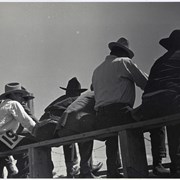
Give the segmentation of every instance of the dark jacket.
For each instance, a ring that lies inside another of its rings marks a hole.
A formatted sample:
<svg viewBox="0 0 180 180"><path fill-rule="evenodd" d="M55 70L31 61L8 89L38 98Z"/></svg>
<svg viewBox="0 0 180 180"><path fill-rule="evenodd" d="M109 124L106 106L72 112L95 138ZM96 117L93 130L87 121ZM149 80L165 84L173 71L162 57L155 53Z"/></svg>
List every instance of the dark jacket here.
<svg viewBox="0 0 180 180"><path fill-rule="evenodd" d="M41 116L40 121L42 121L49 118L51 119L52 117L56 118L55 117L59 117L59 119L57 118L58 121L62 115L63 113L70 104L76 100L78 96L74 97L69 97L65 95L62 96L58 98L54 101L47 107L45 109L45 113Z"/></svg>
<svg viewBox="0 0 180 180"><path fill-rule="evenodd" d="M167 89L175 91L178 93L180 93L180 50L176 50L178 51L168 52L166 53L155 62L151 69L148 81L144 90L144 94L142 95L160 90L164 90Z"/></svg>

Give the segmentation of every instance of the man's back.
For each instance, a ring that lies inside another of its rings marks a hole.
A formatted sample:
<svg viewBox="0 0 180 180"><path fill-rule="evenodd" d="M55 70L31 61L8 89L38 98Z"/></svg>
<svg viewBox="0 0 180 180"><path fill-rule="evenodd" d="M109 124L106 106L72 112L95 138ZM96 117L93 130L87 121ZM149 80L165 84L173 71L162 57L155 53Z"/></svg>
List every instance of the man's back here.
<svg viewBox="0 0 180 180"><path fill-rule="evenodd" d="M100 106L104 106L112 103L116 103L120 102L123 103L127 103L132 106L133 106L135 98L135 83L140 87L143 89L146 83L147 78L145 76L128 57L118 57L113 55L109 55L102 64L95 69L92 80L93 86L95 92L95 96L96 102L95 109Z"/></svg>
<svg viewBox="0 0 180 180"><path fill-rule="evenodd" d="M168 90L166 89L173 90L179 92L180 92L180 85L179 87L180 79L180 50L179 50L172 52L168 52L157 60L152 67L150 73L149 79L145 88L144 94L145 94L161 90Z"/></svg>

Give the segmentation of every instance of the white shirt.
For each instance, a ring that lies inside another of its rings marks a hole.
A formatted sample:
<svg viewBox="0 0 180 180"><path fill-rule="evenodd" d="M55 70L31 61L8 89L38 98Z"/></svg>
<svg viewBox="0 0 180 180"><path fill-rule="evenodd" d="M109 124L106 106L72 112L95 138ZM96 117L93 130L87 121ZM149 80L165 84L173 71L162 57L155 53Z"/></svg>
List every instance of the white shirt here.
<svg viewBox="0 0 180 180"><path fill-rule="evenodd" d="M19 102L8 99L7 99L1 103L0 106L0 134L1 134L9 130L13 130L15 133L18 128L20 124L25 128L27 128L27 130L31 132L36 123L33 120L25 111L23 107Z"/></svg>
<svg viewBox="0 0 180 180"><path fill-rule="evenodd" d="M61 126L64 126L67 120L69 120L71 121L76 120L78 124L78 120L85 114L95 114L94 107L95 102L94 97L94 92L90 91L87 91L76 99L73 103L68 106L61 117ZM72 120L71 120L72 118L68 118L73 114L75 114L75 118L74 116Z"/></svg>
<svg viewBox="0 0 180 180"><path fill-rule="evenodd" d="M97 110L99 106L104 106L115 103L127 103L132 106L134 105L135 97L135 84L143 90L146 84L148 78L147 74L143 73L132 60L127 57L119 57L112 55L108 55L110 56L107 56L104 62L97 67L93 73L92 82L93 87L95 95L95 110Z"/></svg>

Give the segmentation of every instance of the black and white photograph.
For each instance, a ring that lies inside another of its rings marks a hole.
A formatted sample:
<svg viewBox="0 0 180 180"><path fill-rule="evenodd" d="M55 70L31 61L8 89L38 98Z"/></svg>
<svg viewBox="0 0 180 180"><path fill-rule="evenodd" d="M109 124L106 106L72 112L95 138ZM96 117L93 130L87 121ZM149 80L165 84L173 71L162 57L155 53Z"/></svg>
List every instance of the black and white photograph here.
<svg viewBox="0 0 180 180"><path fill-rule="evenodd" d="M11 178L139 178L180 178L180 1L171 1L0 1L0 149L0 178L4 179Z"/></svg>

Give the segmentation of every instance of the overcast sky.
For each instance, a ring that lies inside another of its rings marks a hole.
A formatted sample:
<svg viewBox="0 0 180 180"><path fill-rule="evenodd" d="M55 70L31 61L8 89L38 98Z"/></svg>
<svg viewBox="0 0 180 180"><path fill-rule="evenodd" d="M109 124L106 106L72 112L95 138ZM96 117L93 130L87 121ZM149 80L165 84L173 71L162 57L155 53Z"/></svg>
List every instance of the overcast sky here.
<svg viewBox="0 0 180 180"><path fill-rule="evenodd" d="M6 83L13 82L19 82L35 95L35 113L38 118L42 115L44 108L51 102L58 97L64 94L64 91L59 88L59 86L66 87L68 80L75 76L79 79L83 88L89 88L93 71L104 59L109 52L108 45L109 42L116 41L123 36L127 38L130 43L130 47L135 53L133 60L144 72L149 73L150 68L156 59L166 51L159 44L160 39L166 37L175 29L180 29L180 3L178 2L90 2L67 2L44 2L35 3L31 2L17 3L6 3L0 2L0 9L0 94L4 92L4 87ZM141 103L141 91L137 89L137 97L135 106Z"/></svg>

